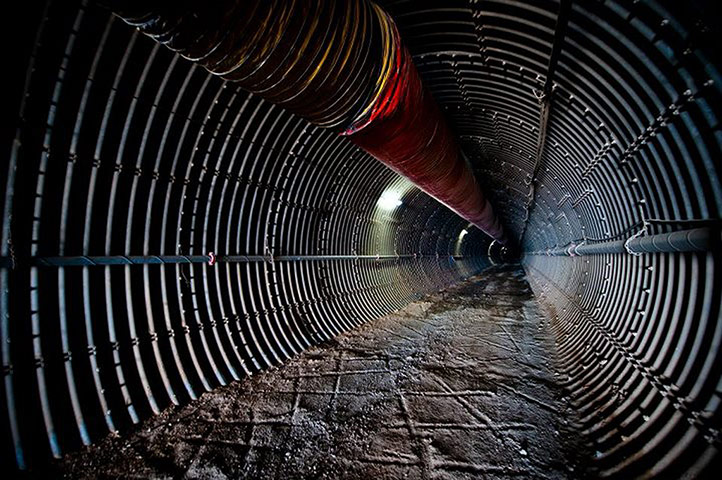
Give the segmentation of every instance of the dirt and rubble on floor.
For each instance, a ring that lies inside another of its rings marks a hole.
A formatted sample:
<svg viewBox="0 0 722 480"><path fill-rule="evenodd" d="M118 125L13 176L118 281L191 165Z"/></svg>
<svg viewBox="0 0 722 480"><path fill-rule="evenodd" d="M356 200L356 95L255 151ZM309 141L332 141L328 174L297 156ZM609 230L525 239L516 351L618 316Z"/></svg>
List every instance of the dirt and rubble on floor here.
<svg viewBox="0 0 722 480"><path fill-rule="evenodd" d="M553 363L554 343L547 320L543 317L520 267L492 267L478 276L304 352L282 366L207 393L188 405L171 408L122 435L109 437L50 466L49 475L70 478L157 478L178 479L287 478L361 478L365 479L428 478L580 478L583 474L584 449L566 393L556 381Z"/></svg>

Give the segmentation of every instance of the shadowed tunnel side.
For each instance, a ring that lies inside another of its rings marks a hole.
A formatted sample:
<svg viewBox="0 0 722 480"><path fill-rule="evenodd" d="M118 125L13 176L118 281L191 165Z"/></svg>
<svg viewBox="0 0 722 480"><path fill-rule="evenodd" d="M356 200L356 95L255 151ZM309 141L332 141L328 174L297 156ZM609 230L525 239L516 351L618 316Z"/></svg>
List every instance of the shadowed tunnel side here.
<svg viewBox="0 0 722 480"><path fill-rule="evenodd" d="M236 17L222 9L161 21L131 5L119 13L142 29L138 32L96 2L50 2L22 17L16 44L23 63L9 74L14 101L7 110L16 129L2 136L3 206L0 275L0 316L2 461L14 469L37 465L132 426L174 404L186 404L207 391L281 363L300 352L482 271L500 246L476 227L521 246L523 267L554 336L560 384L569 391L598 476L705 476L719 467L722 383L722 338L720 265L722 65L707 1L464 1L298 2L227 2L229 8L254 10ZM252 45L257 64L232 60L222 43ZM207 27L215 22L250 22L232 29L190 28L190 16ZM230 81L213 74L142 34L143 30ZM289 87L303 82L314 95L298 96ZM308 16L291 15L289 5L306 5ZM413 175L432 164L431 175Z"/></svg>

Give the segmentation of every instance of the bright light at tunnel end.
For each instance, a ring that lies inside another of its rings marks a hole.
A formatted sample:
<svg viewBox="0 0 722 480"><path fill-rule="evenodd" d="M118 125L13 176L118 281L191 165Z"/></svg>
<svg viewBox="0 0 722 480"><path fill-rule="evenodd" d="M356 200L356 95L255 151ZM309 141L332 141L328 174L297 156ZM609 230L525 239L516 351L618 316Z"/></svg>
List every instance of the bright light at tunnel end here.
<svg viewBox="0 0 722 480"><path fill-rule="evenodd" d="M401 197L399 193L394 191L385 191L378 200L377 203L378 208L385 210L393 210L402 204Z"/></svg>

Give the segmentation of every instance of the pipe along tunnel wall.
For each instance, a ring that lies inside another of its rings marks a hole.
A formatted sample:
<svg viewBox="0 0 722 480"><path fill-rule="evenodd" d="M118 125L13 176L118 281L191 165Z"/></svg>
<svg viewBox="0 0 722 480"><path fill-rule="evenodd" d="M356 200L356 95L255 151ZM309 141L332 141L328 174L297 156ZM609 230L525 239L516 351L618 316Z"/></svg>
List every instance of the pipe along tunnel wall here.
<svg viewBox="0 0 722 480"><path fill-rule="evenodd" d="M41 10L18 17L18 68L11 69L10 131L2 135L3 209L0 315L2 461L14 468L32 466L137 423L172 404L188 402L207 390L279 363L308 347L484 269L491 239L344 139L308 123L171 53L93 3L52 1ZM704 24L710 13L706 2L546 1L532 2L480 1L427 2L390 0L379 3L391 14L425 84L441 108L507 231L525 253L521 260L537 298L552 322L560 367L594 455L594 467L601 476L704 475L719 465L722 379L719 254L722 87L717 26ZM708 241L706 251L635 251L645 237L704 228Z"/></svg>

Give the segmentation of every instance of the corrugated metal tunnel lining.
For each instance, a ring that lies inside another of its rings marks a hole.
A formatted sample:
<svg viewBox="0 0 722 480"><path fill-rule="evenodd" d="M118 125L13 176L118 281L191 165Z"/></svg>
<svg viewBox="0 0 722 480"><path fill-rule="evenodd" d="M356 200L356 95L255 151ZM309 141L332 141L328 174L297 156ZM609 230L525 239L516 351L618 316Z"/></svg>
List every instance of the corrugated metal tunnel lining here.
<svg viewBox="0 0 722 480"><path fill-rule="evenodd" d="M479 271L487 264L488 238L342 138L315 127L177 57L95 5L51 1L44 11L27 17L24 66L11 73L18 86L15 139L4 135L4 212L0 280L2 284L3 460L22 466L40 462L127 427L174 403L185 403L210 389L285 360L297 352ZM425 83L441 107L509 232L522 241L524 267L558 337L558 356L600 474L621 476L705 474L719 462L721 380L719 246L722 86L714 26L704 26L704 3L595 1L487 2L380 1L391 13ZM637 254L629 237L710 228L711 251Z"/></svg>

